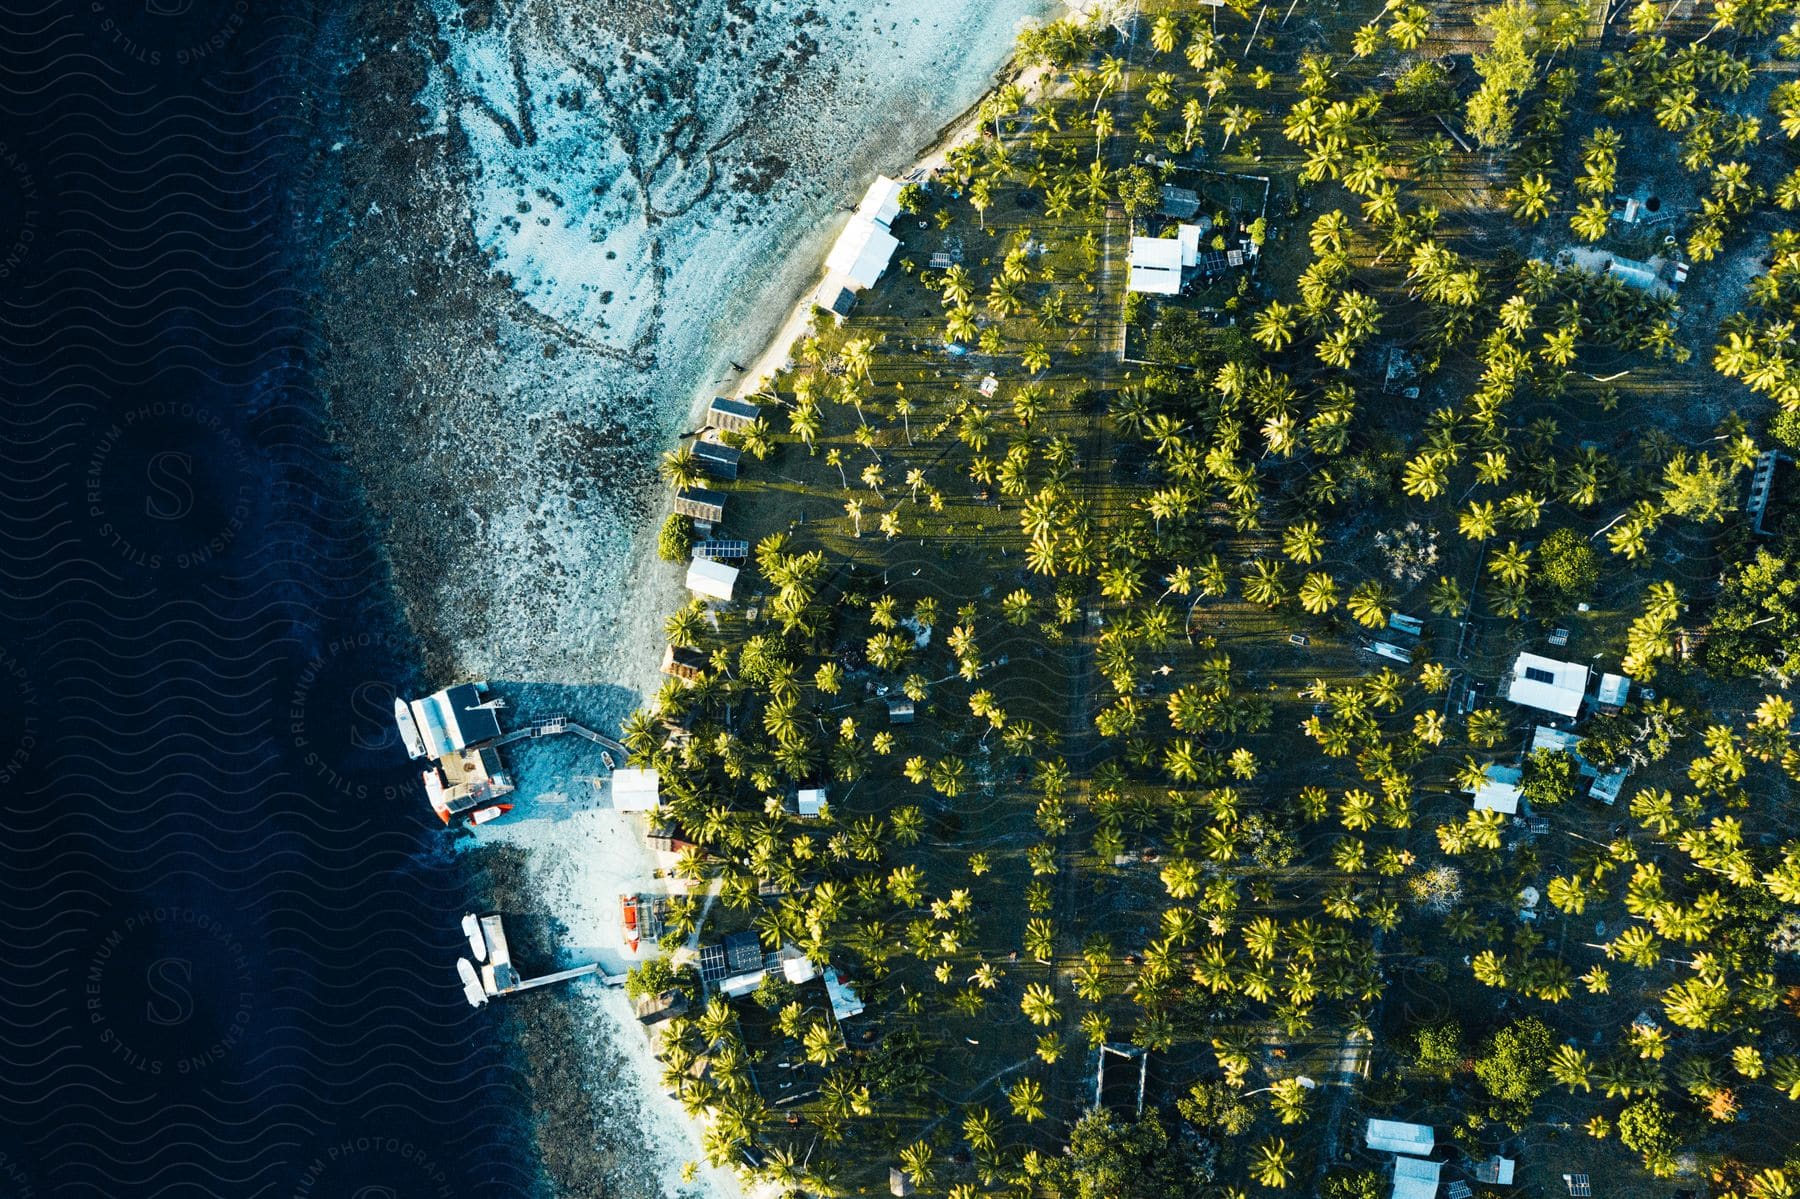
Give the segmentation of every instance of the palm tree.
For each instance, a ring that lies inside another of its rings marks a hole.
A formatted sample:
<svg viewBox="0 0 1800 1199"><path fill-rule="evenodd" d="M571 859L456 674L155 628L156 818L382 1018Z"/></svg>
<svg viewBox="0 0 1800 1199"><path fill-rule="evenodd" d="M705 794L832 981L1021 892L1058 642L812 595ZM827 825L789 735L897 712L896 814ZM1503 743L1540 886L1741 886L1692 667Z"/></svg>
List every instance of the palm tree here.
<svg viewBox="0 0 1800 1199"><path fill-rule="evenodd" d="M1045 984L1034 983L1027 986L1022 996L1020 1005L1021 1010L1034 1025L1047 1026L1055 1023L1059 1015L1057 1001L1053 993Z"/></svg>
<svg viewBox="0 0 1800 1199"><path fill-rule="evenodd" d="M1547 217L1550 206L1558 200L1546 178L1541 173L1527 176L1520 180L1516 190L1513 215L1518 219L1535 223Z"/></svg>
<svg viewBox="0 0 1800 1199"><path fill-rule="evenodd" d="M1099 158L1106 139L1112 136L1116 130L1116 125L1110 109L1103 109L1096 113L1093 122L1095 137L1095 163L1098 164Z"/></svg>
<svg viewBox="0 0 1800 1199"><path fill-rule="evenodd" d="M1283 549L1289 558L1300 565L1308 565L1318 560L1325 542L1316 522L1307 521L1291 526L1283 533Z"/></svg>
<svg viewBox="0 0 1800 1199"><path fill-rule="evenodd" d="M972 1148L979 1154L992 1154L997 1146L997 1135L1000 1130L999 1122L987 1107L970 1108L963 1121L963 1131Z"/></svg>
<svg viewBox="0 0 1800 1199"><path fill-rule="evenodd" d="M1278 300L1272 300L1255 318L1251 335L1256 342L1271 352L1279 351L1293 340L1296 324L1295 312L1293 307Z"/></svg>
<svg viewBox="0 0 1800 1199"><path fill-rule="evenodd" d="M1152 27L1151 42L1154 49L1160 53L1170 53L1179 39L1181 28L1180 18L1173 14L1165 13L1157 18Z"/></svg>
<svg viewBox="0 0 1800 1199"><path fill-rule="evenodd" d="M678 491L695 486L703 479L704 474L697 456L689 446L684 445L664 455L659 470L671 490Z"/></svg>
<svg viewBox="0 0 1800 1199"><path fill-rule="evenodd" d="M1504 583L1514 586L1521 586L1530 574L1530 550L1520 548L1518 542L1508 542L1506 549L1495 554L1489 561L1489 571Z"/></svg>
<svg viewBox="0 0 1800 1199"><path fill-rule="evenodd" d="M1044 1117L1044 1097L1043 1087L1035 1079L1023 1078L1006 1093L1013 1113L1030 1124Z"/></svg>
<svg viewBox="0 0 1800 1199"><path fill-rule="evenodd" d="M1284 1189L1295 1176L1292 1151L1282 1138L1271 1138L1258 1146L1250 1167L1251 1176L1261 1185L1275 1189Z"/></svg>
<svg viewBox="0 0 1800 1199"><path fill-rule="evenodd" d="M1033 341L1026 346L1021 357L1022 365L1030 374L1037 374L1049 369L1052 359L1049 349L1043 342Z"/></svg>
<svg viewBox="0 0 1800 1199"><path fill-rule="evenodd" d="M953 308L946 317L945 336L950 342L970 342L976 340L981 332L974 309L964 304Z"/></svg>
<svg viewBox="0 0 1800 1199"><path fill-rule="evenodd" d="M840 354L846 368L853 377L869 379L872 360L872 343L867 337L860 337L848 341L841 347Z"/></svg>
<svg viewBox="0 0 1800 1199"><path fill-rule="evenodd" d="M1336 582L1328 572L1310 572L1306 576L1299 590L1299 599L1304 611L1314 615L1326 615L1338 604L1338 591Z"/></svg>
<svg viewBox="0 0 1800 1199"><path fill-rule="evenodd" d="M1365 627L1378 628L1385 625L1393 605L1393 595L1387 587L1377 580L1367 580L1353 589L1347 601L1347 609L1354 618Z"/></svg>
<svg viewBox="0 0 1800 1199"><path fill-rule="evenodd" d="M1260 114L1256 110L1238 105L1233 105L1226 108L1222 114L1220 123L1224 136L1218 152L1223 153L1232 138L1243 134L1253 127Z"/></svg>
<svg viewBox="0 0 1800 1199"><path fill-rule="evenodd" d="M836 448L831 448L826 451L825 461L828 466L837 468L843 489L848 490L848 485L843 469L842 452Z"/></svg>
<svg viewBox="0 0 1800 1199"><path fill-rule="evenodd" d="M1579 206L1570 218L1571 229L1585 240L1591 242L1596 241L1607 234L1610 223L1610 209L1604 201L1598 198L1594 198Z"/></svg>

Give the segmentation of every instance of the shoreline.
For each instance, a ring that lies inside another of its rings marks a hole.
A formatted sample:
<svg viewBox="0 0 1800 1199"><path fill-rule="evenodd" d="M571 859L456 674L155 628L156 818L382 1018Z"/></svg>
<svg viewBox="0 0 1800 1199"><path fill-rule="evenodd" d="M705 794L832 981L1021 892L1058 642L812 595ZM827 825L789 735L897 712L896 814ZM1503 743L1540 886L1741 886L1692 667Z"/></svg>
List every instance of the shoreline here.
<svg viewBox="0 0 1800 1199"><path fill-rule="evenodd" d="M990 79L989 89L957 116L940 128L934 137L917 151L914 160L897 174L881 173L902 181L922 172L928 177L946 163L950 150L978 132L983 123L978 116L982 104L997 90L1009 83L1016 83L1029 95L1041 81L1045 71L1040 66L1019 70L1014 52ZM744 399L758 392L791 360L791 348L813 323L814 295L825 276L822 253L810 284L804 289L791 311L771 335L760 355L750 361L731 396ZM848 216L833 222L834 237L847 221ZM707 401L705 396L697 397L696 410ZM1064 10L1069 7L1068 0L1059 0Z"/></svg>
<svg viewBox="0 0 1800 1199"><path fill-rule="evenodd" d="M557 954L561 966L599 957L603 973L618 973L661 953L646 953L627 958L616 936L618 917L613 899L619 890L671 895L691 892L670 889L668 874L646 842L643 820L596 806L585 811L579 803L556 819L590 827L575 832L574 839L630 852L612 872L596 869L595 858L578 859L577 847L532 831L532 822L504 820L479 830L471 851L497 844L526 852L524 889L536 910L548 913L567 929L569 942ZM637 1031L606 1046L630 1069L638 1073L649 1091L646 1115L676 1101L660 1083L659 1029L640 1023L623 997L588 979L557 1000L574 1013L579 1007ZM789 357L794 343L812 326L817 287L825 275L821 251L790 309L729 393L706 388L695 394L689 422L693 427L714 394L748 396L762 389ZM1011 53L1002 67L989 77L987 90L923 144L893 178L933 172L945 164L950 149L978 132L980 105L998 88L1013 81L1030 90L1040 82L1042 69L1019 70ZM678 577L682 566L661 560L656 536L672 505L666 493L654 516L638 528L628 570L630 578ZM728 1194L736 1199L751 1195L733 1168L709 1167L695 1152L710 1195ZM674 606L653 604L648 589L636 590L640 605L659 625ZM697 1144L709 1123L682 1111L678 1124ZM639 671L652 680L660 679L660 653L644 655ZM554 792L567 774L534 772ZM834 239L847 218L842 212L828 227ZM531 788L520 770L521 794ZM721 348L718 355L729 360L729 348ZM575 880L590 872L586 886ZM604 880L596 888L591 874Z"/></svg>
<svg viewBox="0 0 1800 1199"><path fill-rule="evenodd" d="M368 9L355 38L369 51L347 68L345 130L310 186L333 201L318 217L330 306L325 384L349 458L369 487L398 593L432 679L487 677L502 687L545 688L544 712L565 710L610 731L656 691L664 618L685 596L679 571L656 556L656 534L669 502L654 465L711 395L734 393L719 369L737 353L777 361L792 344L787 324L808 319L826 247L869 175L892 169L875 130L834 171L850 185L803 201L828 215L726 239L771 264L757 288L732 296L736 316L707 325L679 304L733 278L714 262L685 287L658 293L676 308L672 337L703 327L702 355L671 364L689 383L679 405L621 398L621 352L541 315L499 270L471 215L469 191L498 169L469 139L487 117L432 127L433 60L419 49L446 37L440 14L423 7L404 12ZM586 1146L540 1144L538 1167L549 1184L565 1192L695 1193L675 1179L681 1159L698 1160L700 1127L661 1089L652 1038L619 998L591 994L592 984L505 1013L526 1029L535 1136L585 1137ZM470 850L507 842L527 855L517 893L561 926L555 949L564 962L617 941L617 886L647 881L655 868L636 823L588 805L566 804L555 821L502 822L484 829ZM980 29L1006 28L1005 57L968 87L951 121L933 123L907 170L934 162L971 126L980 102L1012 70L1015 26L997 9L968 10ZM519 762L539 792L568 792L586 770L553 754ZM741 1195L735 1179L703 1171L703 1193ZM1052 14L1044 0L1015 0L1004 12L1034 8ZM951 66L970 57L966 43L942 51ZM962 78L938 68L928 73L949 88ZM394 311L417 318L405 329L391 327Z"/></svg>

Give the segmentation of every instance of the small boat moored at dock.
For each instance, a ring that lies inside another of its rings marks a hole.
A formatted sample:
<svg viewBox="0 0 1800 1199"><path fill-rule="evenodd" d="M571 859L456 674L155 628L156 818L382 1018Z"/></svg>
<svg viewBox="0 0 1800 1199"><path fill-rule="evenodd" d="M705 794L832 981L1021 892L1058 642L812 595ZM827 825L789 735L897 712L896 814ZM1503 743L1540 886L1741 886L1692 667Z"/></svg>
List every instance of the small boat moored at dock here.
<svg viewBox="0 0 1800 1199"><path fill-rule="evenodd" d="M404 698L396 697L394 704L396 722L398 730L410 756L415 759L426 757L426 750L410 705Z"/></svg>

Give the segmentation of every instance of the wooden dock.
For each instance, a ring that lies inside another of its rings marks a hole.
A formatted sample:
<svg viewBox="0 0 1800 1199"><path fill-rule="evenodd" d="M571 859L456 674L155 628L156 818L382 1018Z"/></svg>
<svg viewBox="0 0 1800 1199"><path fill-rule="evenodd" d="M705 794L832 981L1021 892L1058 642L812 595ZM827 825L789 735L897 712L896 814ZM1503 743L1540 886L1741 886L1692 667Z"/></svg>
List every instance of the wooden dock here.
<svg viewBox="0 0 1800 1199"><path fill-rule="evenodd" d="M506 733L492 743L495 747L501 747L520 741L571 733L584 738L619 756L621 763L630 753L623 744L560 715L533 721L525 727Z"/></svg>

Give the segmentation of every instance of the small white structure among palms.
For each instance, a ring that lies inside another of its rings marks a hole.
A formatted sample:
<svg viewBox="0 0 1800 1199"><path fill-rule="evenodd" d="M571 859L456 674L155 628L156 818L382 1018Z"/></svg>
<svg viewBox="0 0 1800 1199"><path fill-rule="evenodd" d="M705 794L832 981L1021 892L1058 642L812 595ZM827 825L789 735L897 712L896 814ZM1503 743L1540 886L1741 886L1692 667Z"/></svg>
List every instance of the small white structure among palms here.
<svg viewBox="0 0 1800 1199"><path fill-rule="evenodd" d="M827 290L841 289L856 292L873 285L885 271L899 242L891 231L891 225L900 212L899 196L903 184L886 176L878 176L866 193L849 223L841 233L826 259Z"/></svg>

